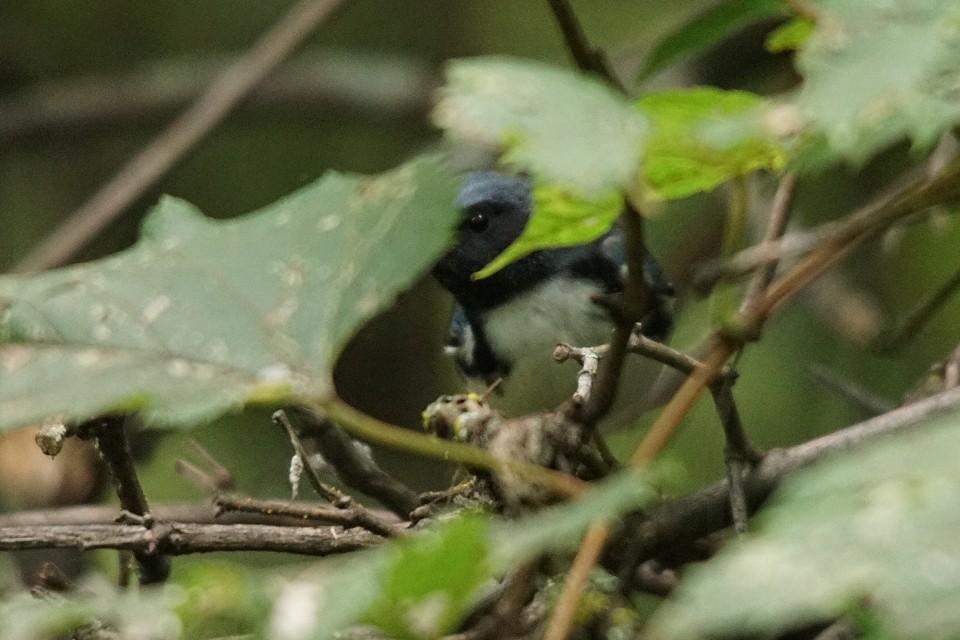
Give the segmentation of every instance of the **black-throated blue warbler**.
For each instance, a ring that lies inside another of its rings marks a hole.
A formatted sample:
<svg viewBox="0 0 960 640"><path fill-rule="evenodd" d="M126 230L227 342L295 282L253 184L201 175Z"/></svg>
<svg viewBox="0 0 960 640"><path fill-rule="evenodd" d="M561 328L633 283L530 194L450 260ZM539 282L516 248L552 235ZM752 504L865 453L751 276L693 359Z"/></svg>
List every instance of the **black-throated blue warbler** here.
<svg viewBox="0 0 960 640"><path fill-rule="evenodd" d="M466 176L456 202L461 215L457 232L457 244L433 269L434 277L456 298L446 350L474 391L480 391L498 379L503 379L491 401L495 408L511 417L551 409L570 398L575 388L575 372L552 361L554 345L563 342L578 346L595 346L610 341L612 324L606 311L593 300L595 296L614 294L623 290L624 258L622 233L615 227L599 239L582 245L538 250L512 263L487 278L474 279L470 276L485 266L520 236L532 213L532 185L528 178L492 172L480 172ZM635 356L627 362L618 398L603 425L625 426L654 403L646 394L660 371L660 366ZM662 341L671 329L670 304L672 288L654 259L647 254L645 276L655 296L642 321L643 333Z"/></svg>

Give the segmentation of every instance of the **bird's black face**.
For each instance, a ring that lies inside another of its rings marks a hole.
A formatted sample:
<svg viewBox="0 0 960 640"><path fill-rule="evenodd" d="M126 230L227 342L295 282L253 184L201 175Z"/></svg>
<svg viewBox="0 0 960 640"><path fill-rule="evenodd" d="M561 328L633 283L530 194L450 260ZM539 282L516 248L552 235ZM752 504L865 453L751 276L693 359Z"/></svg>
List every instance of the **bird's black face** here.
<svg viewBox="0 0 960 640"><path fill-rule="evenodd" d="M462 216L458 229L458 244L438 262L433 271L436 278L462 303L469 305L478 297L484 298L495 288L502 288L510 283L503 280L504 276L509 280L512 274L523 270L524 265L515 263L493 278L477 281L471 280L471 275L488 264L520 236L530 216L531 206L531 185L525 178L493 173L474 173L466 179L457 200Z"/></svg>

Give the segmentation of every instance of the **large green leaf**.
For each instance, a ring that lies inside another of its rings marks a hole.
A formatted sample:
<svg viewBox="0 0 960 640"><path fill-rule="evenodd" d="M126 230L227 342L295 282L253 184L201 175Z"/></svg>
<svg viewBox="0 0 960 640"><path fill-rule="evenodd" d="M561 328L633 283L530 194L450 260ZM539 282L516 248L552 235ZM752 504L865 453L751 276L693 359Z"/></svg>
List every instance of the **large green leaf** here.
<svg viewBox="0 0 960 640"><path fill-rule="evenodd" d="M811 5L816 14L816 28L797 55L797 66L805 80L791 102L809 122L814 131L822 133L837 154L855 161L863 161L890 144L906 136L922 147L931 145L945 132L960 122L960 7L956 0L891 0L879 3L874 0L812 0Z"/></svg>
<svg viewBox="0 0 960 640"><path fill-rule="evenodd" d="M708 563L690 569L677 594L653 622L652 638L691 639L754 636L773 637L790 628L853 613L857 618L864 607L871 624L879 626L882 638L912 640L957 638L960 630L960 504L960 411L924 426L831 459L803 472L785 484L759 522L759 532L740 544L734 544Z"/></svg>
<svg viewBox="0 0 960 640"><path fill-rule="evenodd" d="M0 431L58 415L79 420L113 409L139 409L151 423L189 426L246 403L321 400L332 396L332 367L339 350L367 319L386 306L443 251L450 239L456 183L437 159L421 159L377 178L332 174L263 209L233 221L215 222L184 201L165 197L145 222L141 241L132 249L100 261L36 275L0 277Z"/></svg>
<svg viewBox="0 0 960 640"><path fill-rule="evenodd" d="M456 139L502 151L502 162L513 168L533 173L542 181L559 183L587 198L604 197L613 189L629 188L634 182L641 159L647 126L643 117L616 91L594 78L535 62L503 58L477 58L451 62L447 72L447 82L434 113L435 122Z"/></svg>

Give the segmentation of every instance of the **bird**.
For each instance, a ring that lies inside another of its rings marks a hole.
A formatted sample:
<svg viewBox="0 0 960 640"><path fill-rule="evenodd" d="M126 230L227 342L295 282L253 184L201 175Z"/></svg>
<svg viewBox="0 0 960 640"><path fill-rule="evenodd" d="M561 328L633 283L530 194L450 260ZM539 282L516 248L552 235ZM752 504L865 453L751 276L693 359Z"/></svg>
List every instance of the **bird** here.
<svg viewBox="0 0 960 640"><path fill-rule="evenodd" d="M445 350L472 392L480 393L497 382L489 401L501 414L511 417L552 410L571 397L575 389L575 374L554 361L552 354L558 342L579 346L595 346L609 342L614 327L607 310L595 301L598 296L609 296L623 291L626 271L622 231L616 226L594 241L572 246L537 249L486 278L476 279L471 276L489 263L520 236L530 218L533 209L532 182L529 177L484 170L465 175L455 202L459 213L455 245L433 266L432 275L455 298ZM618 398L600 427L627 426L656 403L644 397L661 370L661 366L634 355L625 368ZM645 252L644 276L653 295L641 323L643 334L659 341L666 340L672 327L671 303L674 290L653 256Z"/></svg>

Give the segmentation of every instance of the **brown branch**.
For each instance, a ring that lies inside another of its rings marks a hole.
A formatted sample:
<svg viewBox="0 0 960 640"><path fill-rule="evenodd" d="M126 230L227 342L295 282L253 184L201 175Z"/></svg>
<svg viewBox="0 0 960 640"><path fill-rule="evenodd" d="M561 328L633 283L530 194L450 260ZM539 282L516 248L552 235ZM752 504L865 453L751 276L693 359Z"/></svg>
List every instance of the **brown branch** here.
<svg viewBox="0 0 960 640"><path fill-rule="evenodd" d="M15 271L31 271L49 268L65 262L123 211L151 185L170 169L179 158L209 132L269 73L340 4L342 0L301 0L276 23L248 50L215 79L198 99L83 205L72 213L66 221L35 248L15 267Z"/></svg>
<svg viewBox="0 0 960 640"><path fill-rule="evenodd" d="M960 407L960 389L953 389L791 448L772 451L744 477L743 484L750 513L755 513L784 478L797 470L810 465L830 455L855 448L891 434L914 428L931 419ZM697 492L667 503L649 513L641 522L624 533L623 540L633 540L632 559L637 564L726 528L732 524L729 506L728 482L724 480Z"/></svg>
<svg viewBox="0 0 960 640"><path fill-rule="evenodd" d="M262 524L274 526L304 526L305 520L299 515L295 517L278 514L233 511L223 513L213 504L187 504L156 505L151 508L151 512L157 521L174 521L193 524ZM0 528L55 525L77 525L110 524L116 522L117 511L115 507L107 505L84 505L0 514ZM300 504L305 508L322 506L308 503L293 503ZM324 524L309 518L305 523L314 524Z"/></svg>
<svg viewBox="0 0 960 640"><path fill-rule="evenodd" d="M66 548L83 550L100 549L128 550L138 554L161 553L165 555L179 555L220 551L270 551L322 556L353 551L381 544L384 539L362 528L344 529L337 527L285 527L265 525L230 524L199 524L179 522L158 522L151 528L135 525L107 524L19 526L0 527L0 551L35 549Z"/></svg>
<svg viewBox="0 0 960 640"><path fill-rule="evenodd" d="M140 519L142 524L148 527L152 525L153 519L135 469L126 430L126 416L106 416L80 426L76 432L92 434L96 440L96 444L110 472L121 507L127 513ZM135 552L135 557L140 569L140 584L151 584L165 581L170 573L170 561L153 548Z"/></svg>
<svg viewBox="0 0 960 640"><path fill-rule="evenodd" d="M244 513L261 514L267 517L288 517L302 522L309 521L320 523L338 525L347 528L365 526L364 522L349 510L323 505L315 505L273 500L264 500L243 496L232 496L220 495L213 500L218 512L218 518L223 514L240 512Z"/></svg>

